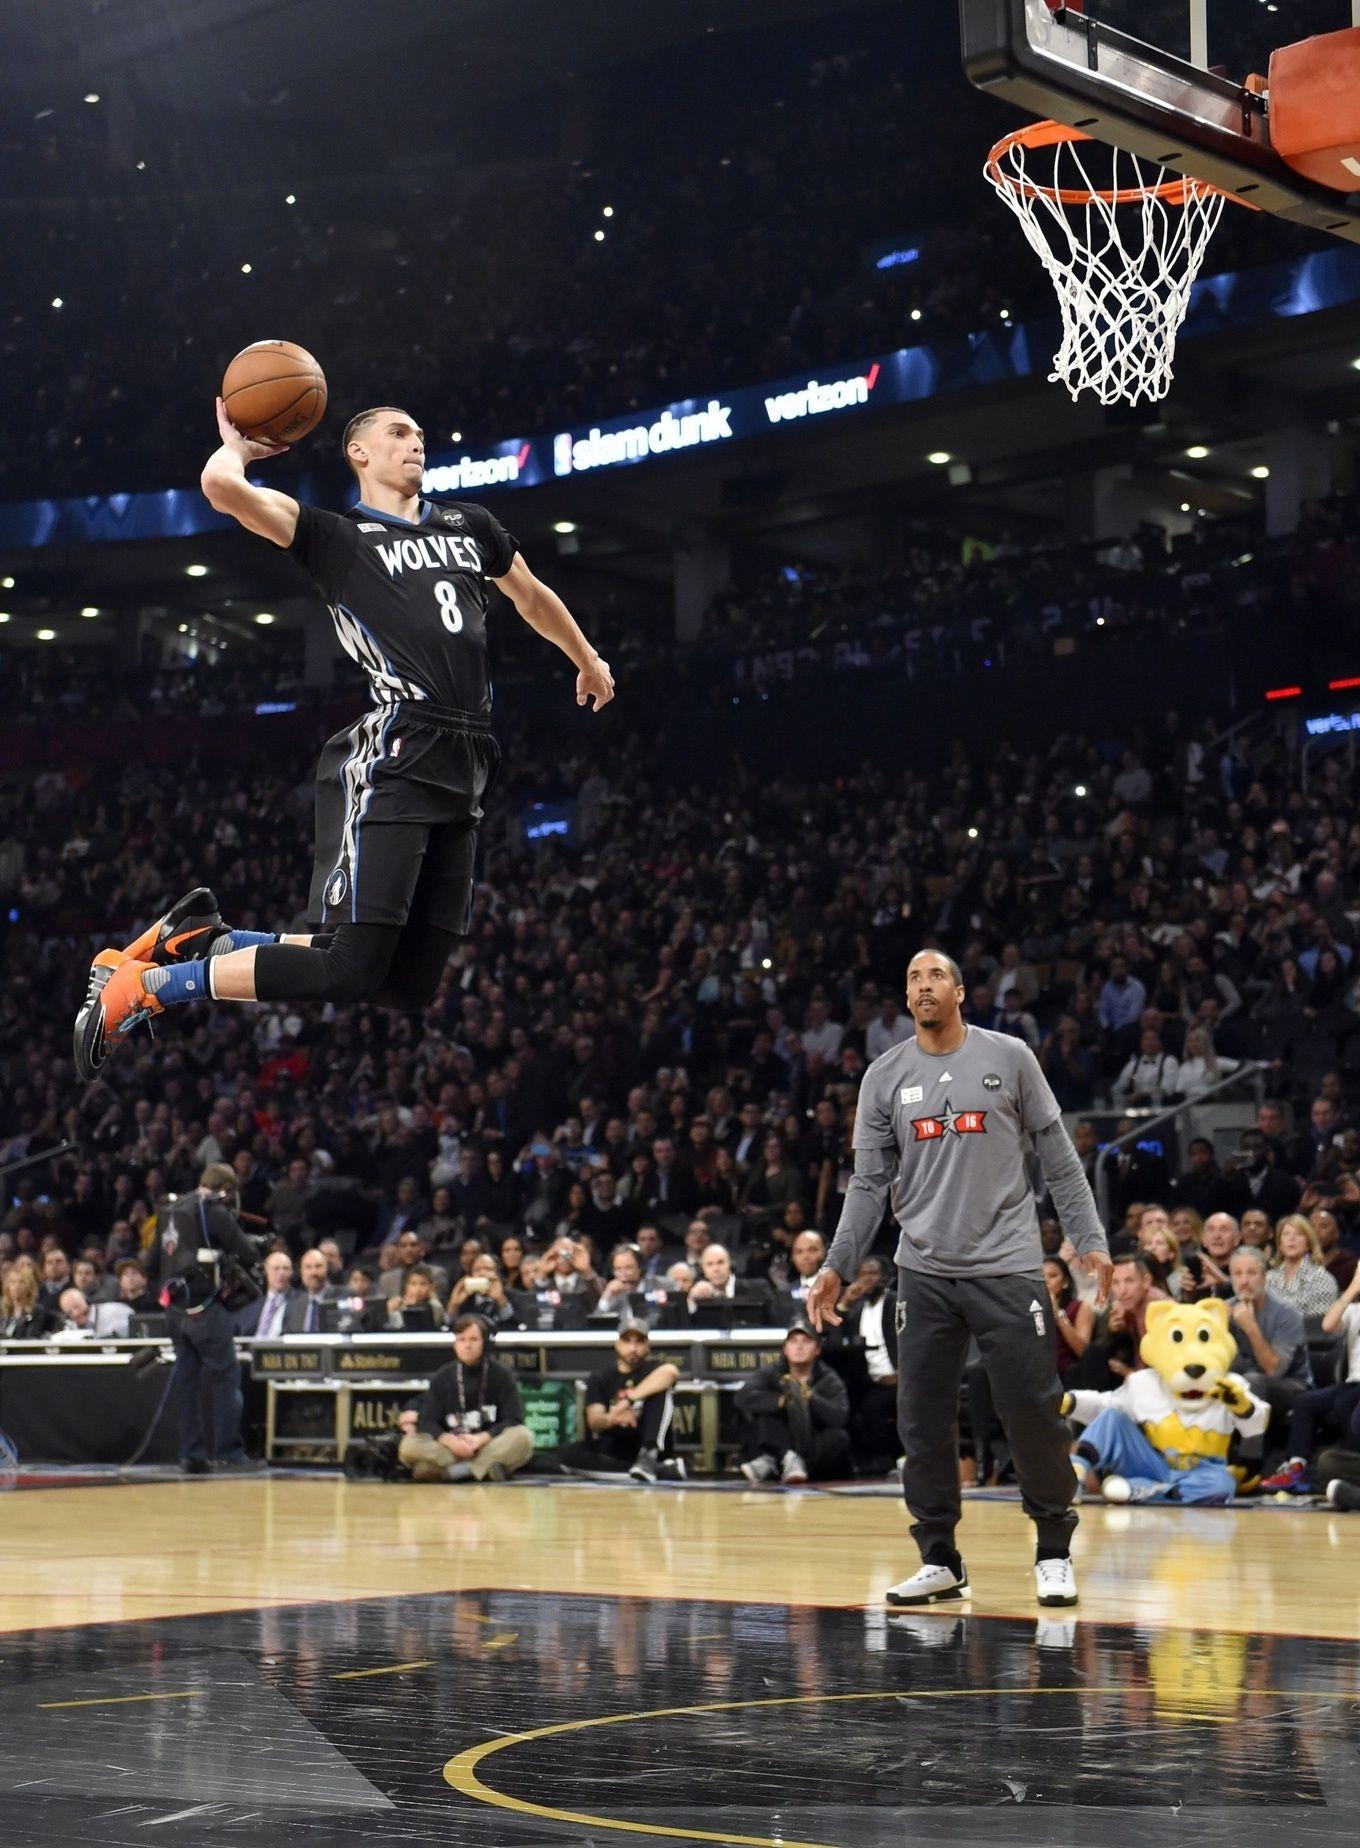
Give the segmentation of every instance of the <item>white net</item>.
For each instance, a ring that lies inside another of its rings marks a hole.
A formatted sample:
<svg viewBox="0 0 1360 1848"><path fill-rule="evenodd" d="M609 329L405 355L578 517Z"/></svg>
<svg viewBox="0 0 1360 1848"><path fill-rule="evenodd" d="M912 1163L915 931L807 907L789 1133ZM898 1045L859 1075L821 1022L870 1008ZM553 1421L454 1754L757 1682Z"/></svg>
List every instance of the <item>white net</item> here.
<svg viewBox="0 0 1360 1848"><path fill-rule="evenodd" d="M985 169L988 180L1015 216L1055 285L1064 333L1049 379L1065 384L1073 399L1090 390L1102 404L1154 402L1164 398L1172 381L1175 344L1204 255L1225 203L1223 193L1053 124L1042 125L1053 134L1030 147L1017 135L997 145ZM1099 160L1098 176L1087 170Z"/></svg>

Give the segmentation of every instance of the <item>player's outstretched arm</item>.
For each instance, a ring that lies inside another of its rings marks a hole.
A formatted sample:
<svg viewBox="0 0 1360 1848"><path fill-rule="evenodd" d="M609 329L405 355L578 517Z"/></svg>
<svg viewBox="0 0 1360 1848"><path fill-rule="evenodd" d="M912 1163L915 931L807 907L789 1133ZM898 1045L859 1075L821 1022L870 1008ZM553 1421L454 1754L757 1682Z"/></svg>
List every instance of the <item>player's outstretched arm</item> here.
<svg viewBox="0 0 1360 1848"><path fill-rule="evenodd" d="M493 580L514 605L520 616L538 633L558 647L577 667L576 699L579 706L593 700L593 710L598 711L614 697L614 679L608 665L592 647L558 595L534 576L521 554L516 554L506 575Z"/></svg>
<svg viewBox="0 0 1360 1848"><path fill-rule="evenodd" d="M247 438L231 424L223 402L219 396L216 406L221 445L208 460L201 474L201 490L215 510L231 516L242 526L284 548L292 544L299 517L299 505L293 498L276 490L257 487L246 479L245 471L247 464L284 453L288 445L268 444Z"/></svg>

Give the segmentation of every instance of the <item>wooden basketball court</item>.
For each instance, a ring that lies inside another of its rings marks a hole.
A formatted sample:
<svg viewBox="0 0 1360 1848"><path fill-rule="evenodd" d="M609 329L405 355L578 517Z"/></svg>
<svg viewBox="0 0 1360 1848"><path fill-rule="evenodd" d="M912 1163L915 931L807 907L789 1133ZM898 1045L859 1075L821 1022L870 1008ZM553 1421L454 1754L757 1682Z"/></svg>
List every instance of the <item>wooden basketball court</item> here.
<svg viewBox="0 0 1360 1848"><path fill-rule="evenodd" d="M881 1596L914 1562L900 1501L863 1494L561 1484L444 1488L275 1477L24 1490L3 1500L6 1565L0 1597L6 1843L228 1842L558 1844L617 1839L855 1847L911 1841L1131 1842L1354 1839L1360 1811L1360 1520L1309 1510L1085 1509L1076 1548L1083 1602L1075 1612L1040 1612L1033 1601L1030 1531L1016 1503L970 1499L961 1535L974 1589L965 1609L891 1613Z"/></svg>

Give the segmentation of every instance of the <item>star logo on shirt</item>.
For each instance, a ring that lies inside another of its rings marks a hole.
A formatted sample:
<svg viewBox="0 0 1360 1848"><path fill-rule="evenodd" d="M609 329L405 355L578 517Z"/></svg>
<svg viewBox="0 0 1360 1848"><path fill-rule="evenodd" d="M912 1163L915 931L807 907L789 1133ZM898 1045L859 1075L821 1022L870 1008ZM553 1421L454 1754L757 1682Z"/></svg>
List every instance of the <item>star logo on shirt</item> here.
<svg viewBox="0 0 1360 1848"><path fill-rule="evenodd" d="M948 1135L985 1134L985 1110L957 1111L947 1097L940 1114L911 1119L916 1141L939 1141Z"/></svg>

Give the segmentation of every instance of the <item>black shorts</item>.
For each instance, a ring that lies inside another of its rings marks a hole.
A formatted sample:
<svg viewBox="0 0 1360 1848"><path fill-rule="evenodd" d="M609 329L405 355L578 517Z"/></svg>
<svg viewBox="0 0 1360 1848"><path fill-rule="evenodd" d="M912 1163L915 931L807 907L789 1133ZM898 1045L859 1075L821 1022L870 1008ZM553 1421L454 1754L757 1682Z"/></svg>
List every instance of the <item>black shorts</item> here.
<svg viewBox="0 0 1360 1848"><path fill-rule="evenodd" d="M353 727L327 741L317 765L316 850L307 918L314 928L327 929L344 922L401 925L413 918L463 936L469 928L478 825L499 765L499 751L487 721L420 702L402 702L389 709L367 712Z"/></svg>

